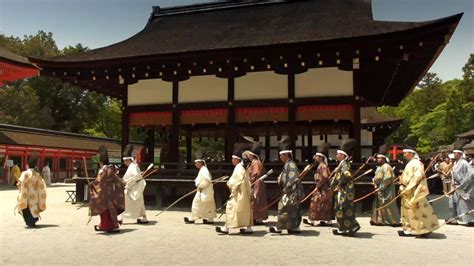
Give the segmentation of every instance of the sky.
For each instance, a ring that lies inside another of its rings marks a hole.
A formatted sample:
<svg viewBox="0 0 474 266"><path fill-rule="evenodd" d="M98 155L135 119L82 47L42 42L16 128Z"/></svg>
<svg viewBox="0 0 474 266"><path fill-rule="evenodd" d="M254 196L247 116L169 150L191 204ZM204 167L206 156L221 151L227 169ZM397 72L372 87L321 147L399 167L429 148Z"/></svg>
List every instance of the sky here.
<svg viewBox="0 0 474 266"><path fill-rule="evenodd" d="M48 32L52 32L59 48L80 43L90 48L96 48L109 45L131 37L142 29L147 22L153 6L167 7L207 1L193 0L0 0L0 33L9 36L20 36L34 34L41 30ZM474 0L372 0L373 15L376 20L399 21L422 21L435 19L463 12L464 15L450 42L430 70L438 74L441 79L446 80L462 77L462 68L467 61L470 53L474 53Z"/></svg>

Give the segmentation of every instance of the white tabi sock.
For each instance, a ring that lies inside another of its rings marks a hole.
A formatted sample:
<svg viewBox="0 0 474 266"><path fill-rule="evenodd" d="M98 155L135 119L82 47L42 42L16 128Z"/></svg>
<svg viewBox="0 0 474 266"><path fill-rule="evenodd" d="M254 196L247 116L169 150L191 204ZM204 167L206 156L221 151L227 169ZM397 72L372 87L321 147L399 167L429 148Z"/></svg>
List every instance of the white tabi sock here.
<svg viewBox="0 0 474 266"><path fill-rule="evenodd" d="M250 227L252 226L248 226L247 228L246 226L245 232L253 232L252 228Z"/></svg>

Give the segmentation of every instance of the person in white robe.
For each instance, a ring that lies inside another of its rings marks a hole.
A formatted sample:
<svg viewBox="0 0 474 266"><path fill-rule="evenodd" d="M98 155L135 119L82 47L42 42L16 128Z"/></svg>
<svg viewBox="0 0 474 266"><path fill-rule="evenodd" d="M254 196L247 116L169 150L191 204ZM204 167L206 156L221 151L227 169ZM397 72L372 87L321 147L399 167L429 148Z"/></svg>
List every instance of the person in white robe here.
<svg viewBox="0 0 474 266"><path fill-rule="evenodd" d="M230 229L239 229L241 234L252 234L253 232L251 227L253 224L253 212L251 206L251 186L248 175L246 175L246 171L243 165L242 158L237 155L232 155L232 162L235 167L231 177L227 183L227 185L231 193L226 205L226 219L224 227L216 227L216 232L224 234L228 234Z"/></svg>
<svg viewBox="0 0 474 266"><path fill-rule="evenodd" d="M185 223L189 224L193 224L197 220L201 218L204 224L213 224L216 217L216 205L214 197L214 192L212 180L212 177L210 173L204 160L202 159L195 159L195 166L199 171L197 176L195 180L195 186L197 187L197 191L195 195L192 203L191 212L191 217L185 217L184 219Z"/></svg>
<svg viewBox="0 0 474 266"><path fill-rule="evenodd" d="M129 145L124 153L123 162L127 166L127 170L123 177L123 181L125 185L125 191L124 189L125 199L125 210L118 218L119 225L123 222L123 218L132 219L136 219L137 224L145 224L149 223L148 219L147 219L143 193L146 186L146 183L142 176L141 171L132 154L133 150L133 146Z"/></svg>
<svg viewBox="0 0 474 266"><path fill-rule="evenodd" d="M49 163L46 163L42 170L41 176L42 176L44 181L47 186L51 186L51 171L49 165Z"/></svg>

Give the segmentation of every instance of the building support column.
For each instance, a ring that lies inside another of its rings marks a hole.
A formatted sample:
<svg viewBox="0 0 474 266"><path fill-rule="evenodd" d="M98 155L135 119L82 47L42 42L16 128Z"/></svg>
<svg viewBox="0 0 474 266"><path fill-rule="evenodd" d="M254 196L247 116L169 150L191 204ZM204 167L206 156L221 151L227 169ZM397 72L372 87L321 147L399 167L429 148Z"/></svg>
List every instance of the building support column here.
<svg viewBox="0 0 474 266"><path fill-rule="evenodd" d="M235 78L228 78L228 109L226 129L225 140L225 161L230 163L237 136L237 132L235 115L235 111L234 102L235 98L234 94L235 88Z"/></svg>
<svg viewBox="0 0 474 266"><path fill-rule="evenodd" d="M294 102L295 100L295 75L293 74L289 74L288 77L288 135L290 143L290 147L293 151L293 155L295 156L296 155L295 151L296 135L296 107Z"/></svg>
<svg viewBox="0 0 474 266"><path fill-rule="evenodd" d="M174 79L172 87L173 91L172 96L172 122L170 136L169 147L168 162L173 163L179 163L179 142L180 122L178 101L179 93L179 82Z"/></svg>
<svg viewBox="0 0 474 266"><path fill-rule="evenodd" d="M192 163L192 139L191 128L188 128L186 132L186 159L187 163Z"/></svg>
<svg viewBox="0 0 474 266"><path fill-rule="evenodd" d="M358 96L356 96L353 101L352 106L353 104L353 119L349 137L350 138L356 139L358 144L354 150L352 155L355 162L360 162L361 160L361 126L360 101Z"/></svg>
<svg viewBox="0 0 474 266"><path fill-rule="evenodd" d="M148 128L146 132L147 134L146 141L145 146L146 144L146 155L145 162L148 163L154 163L154 158L155 138L155 129L153 126L152 128Z"/></svg>
<svg viewBox="0 0 474 266"><path fill-rule="evenodd" d="M310 161L308 162L312 162L312 158L314 153L313 148L313 140L312 127L310 122L308 125L308 131L307 129L308 135L307 158Z"/></svg>
<svg viewBox="0 0 474 266"><path fill-rule="evenodd" d="M265 130L265 161L267 162L271 162L270 160L271 148L270 133L270 129L269 125L266 125Z"/></svg>
<svg viewBox="0 0 474 266"><path fill-rule="evenodd" d="M120 87L123 91L121 102L122 102L122 107L121 128L121 154L123 154L125 148L129 143L129 121L128 100L128 88L127 90L128 85L124 85Z"/></svg>

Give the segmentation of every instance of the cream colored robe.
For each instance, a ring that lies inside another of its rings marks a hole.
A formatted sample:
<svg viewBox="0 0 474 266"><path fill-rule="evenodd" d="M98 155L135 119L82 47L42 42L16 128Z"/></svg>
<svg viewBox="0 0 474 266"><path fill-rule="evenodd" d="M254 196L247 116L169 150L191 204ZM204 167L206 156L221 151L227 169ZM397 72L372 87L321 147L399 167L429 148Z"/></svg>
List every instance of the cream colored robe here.
<svg viewBox="0 0 474 266"><path fill-rule="evenodd" d="M251 185L245 169L241 163L240 163L235 166L233 173L227 184L231 192L226 208L226 228L238 228L252 226L253 224L253 213L251 207Z"/></svg>
<svg viewBox="0 0 474 266"><path fill-rule="evenodd" d="M142 178L141 171L136 163L132 162L128 167L126 172L123 177L123 181L125 181L125 210L123 214L123 218L137 219L145 215L146 215L146 211L144 201L143 192L145 188L146 184L145 180Z"/></svg>
<svg viewBox="0 0 474 266"><path fill-rule="evenodd" d="M21 174L21 172L20 168L16 165L13 165L10 171L10 176L9 183L10 185L14 185L15 183L19 181L19 178Z"/></svg>
<svg viewBox="0 0 474 266"><path fill-rule="evenodd" d="M206 166L202 166L199 171L197 176L195 180L195 186L201 189L201 191L198 190L195 195L192 204L192 219L212 219L216 217L216 206L214 197L214 193L212 181L212 177L209 171Z"/></svg>
<svg viewBox="0 0 474 266"><path fill-rule="evenodd" d="M402 194L401 201L401 213L402 217L401 220L404 231L409 232L412 234L417 235L433 232L439 228L438 220L431 205L428 202L426 198L429 194L427 183L424 172L424 165L417 159L413 158L406 165L400 180L401 185L400 190Z"/></svg>
<svg viewBox="0 0 474 266"><path fill-rule="evenodd" d="M45 183L47 186L51 186L51 171L49 167L50 166L44 166L42 170L42 174L41 174Z"/></svg>
<svg viewBox="0 0 474 266"><path fill-rule="evenodd" d="M18 210L20 214L23 209L29 208L31 213L34 218L38 218L40 213L46 210L46 186L40 174L32 169L27 170L22 172L18 182L20 182L19 193L17 200L18 206Z"/></svg>

